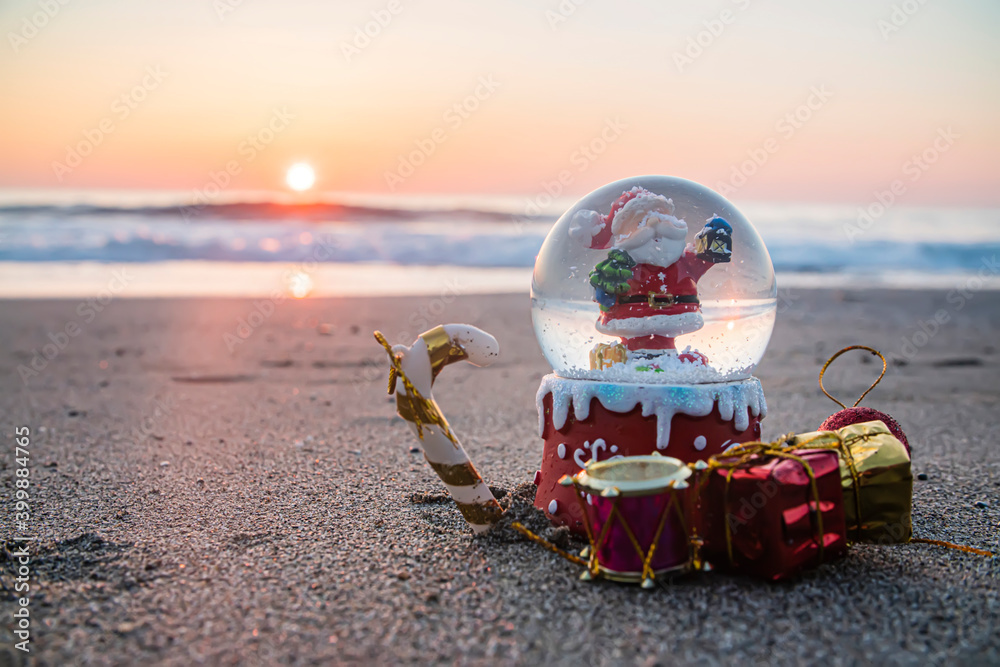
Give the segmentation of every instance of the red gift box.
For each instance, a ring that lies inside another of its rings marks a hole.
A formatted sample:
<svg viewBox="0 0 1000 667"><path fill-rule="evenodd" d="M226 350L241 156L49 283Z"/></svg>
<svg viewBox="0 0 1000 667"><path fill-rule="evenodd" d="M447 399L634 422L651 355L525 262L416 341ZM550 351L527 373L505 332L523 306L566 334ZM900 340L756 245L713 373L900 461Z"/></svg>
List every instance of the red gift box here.
<svg viewBox="0 0 1000 667"><path fill-rule="evenodd" d="M714 567L775 580L791 577L804 569L843 555L847 547L843 492L837 452L833 450L788 450L751 444L735 448L728 453L710 459L708 468L703 472L697 520L698 531L703 542L700 556Z"/></svg>

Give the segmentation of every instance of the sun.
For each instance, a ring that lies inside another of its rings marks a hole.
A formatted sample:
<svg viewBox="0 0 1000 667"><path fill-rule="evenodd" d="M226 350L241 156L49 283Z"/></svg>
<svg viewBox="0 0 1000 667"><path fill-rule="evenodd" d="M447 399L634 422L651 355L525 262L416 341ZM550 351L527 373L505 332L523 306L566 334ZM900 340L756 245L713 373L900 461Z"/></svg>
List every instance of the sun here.
<svg viewBox="0 0 1000 667"><path fill-rule="evenodd" d="M315 173L312 167L306 163L297 163L290 166L286 173L286 182L289 187L295 191L302 192L311 188L315 182Z"/></svg>
<svg viewBox="0 0 1000 667"><path fill-rule="evenodd" d="M287 283L288 290L295 299L302 299L308 296L312 291L314 283L308 273L302 272L297 272L288 276Z"/></svg>

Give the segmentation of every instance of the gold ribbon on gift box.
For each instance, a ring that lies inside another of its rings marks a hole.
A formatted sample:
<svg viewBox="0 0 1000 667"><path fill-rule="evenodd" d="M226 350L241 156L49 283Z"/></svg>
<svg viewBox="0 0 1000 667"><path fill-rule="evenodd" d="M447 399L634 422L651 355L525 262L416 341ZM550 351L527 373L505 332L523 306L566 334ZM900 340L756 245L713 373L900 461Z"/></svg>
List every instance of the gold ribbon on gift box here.
<svg viewBox="0 0 1000 667"><path fill-rule="evenodd" d="M814 540L818 546L818 561L823 562L825 536L821 509L821 500L814 472L808 462L795 451L803 448L785 446L784 441L780 440L772 443L754 442L735 445L723 453L711 456L706 465L692 465L695 471L700 474L698 485L698 496L707 485L711 473L715 470L726 470L724 497L724 507L728 507L730 484L735 471L756 459L778 458L795 461L800 464L810 481L810 490L815 511L815 533ZM727 512L724 522L727 554L730 566L735 565L732 536L732 526ZM701 560L700 550L701 542L695 527L692 543L695 547L694 562L697 568ZM794 438L793 434L789 434L786 439Z"/></svg>
<svg viewBox="0 0 1000 667"><path fill-rule="evenodd" d="M734 446L725 452L709 458L708 471L719 468L728 470L727 486L734 470L756 456L773 456L795 460L802 464L811 480L813 494L818 507L818 493L815 487L815 479L809 466L794 453L798 450L817 449L832 449L837 450L843 491L847 536L850 541L886 544L905 543L911 540L912 476L909 456L904 446L881 421L853 424L836 431L821 431L797 435L790 434L772 443L748 443ZM731 535L727 524L727 550L732 561ZM822 545L822 524L817 522L817 531Z"/></svg>
<svg viewBox="0 0 1000 667"><path fill-rule="evenodd" d="M834 431L821 431L802 434L789 438L785 445L797 449L829 448L838 450L847 524L848 538L853 541L884 544L903 543L910 541L912 534L912 475L910 458L905 447L880 420L850 425Z"/></svg>

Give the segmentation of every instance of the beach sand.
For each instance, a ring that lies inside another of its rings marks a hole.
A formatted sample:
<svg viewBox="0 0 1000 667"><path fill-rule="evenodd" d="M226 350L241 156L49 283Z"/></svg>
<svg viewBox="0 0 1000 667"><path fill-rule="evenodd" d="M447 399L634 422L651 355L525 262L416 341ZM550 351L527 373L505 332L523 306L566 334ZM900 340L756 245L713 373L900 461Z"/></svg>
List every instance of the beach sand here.
<svg viewBox="0 0 1000 667"><path fill-rule="evenodd" d="M386 394L387 362L371 333L376 328L398 343L440 322L471 322L497 335L502 359L491 368L449 366L434 388L440 405L488 483L508 492L531 480L542 455L533 396L547 366L534 340L526 295L305 300L274 304L235 299L115 300L100 310L81 301L0 301L1 483L13 489L15 427L30 426L32 535L31 654L40 664L316 664L337 661L389 664L414 662L608 664L855 662L1000 664L1000 561L923 544L854 547L846 558L779 585L712 573L651 590L605 582L581 583L577 567L513 535L473 537L422 456ZM843 346L860 343L883 350L891 362L887 376L864 403L896 416L914 447L914 471L928 477L914 483L915 535L1000 551L1000 449L998 445L1000 292L782 290L778 324L759 372L770 405L763 437L815 429L837 407L821 394L815 379L823 361ZM868 354L840 359L829 374L828 388L853 402L880 370ZM12 562L3 552L0 664L23 658L11 648ZM22 381L19 372L51 339L66 344L37 374ZM13 507L0 511L6 546L13 550ZM240 319L256 325L245 340L237 336ZM73 338L56 335L72 322L80 328Z"/></svg>

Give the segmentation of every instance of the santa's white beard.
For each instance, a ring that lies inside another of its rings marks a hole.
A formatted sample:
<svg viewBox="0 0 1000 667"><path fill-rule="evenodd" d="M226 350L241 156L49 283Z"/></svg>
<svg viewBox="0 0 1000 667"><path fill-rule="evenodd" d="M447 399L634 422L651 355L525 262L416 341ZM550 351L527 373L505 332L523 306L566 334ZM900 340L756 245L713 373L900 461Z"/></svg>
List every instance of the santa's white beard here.
<svg viewBox="0 0 1000 667"><path fill-rule="evenodd" d="M686 245L684 238L678 239L654 238L636 247L627 247L627 244L616 244L616 246L627 251L629 255L638 263L650 264L663 267L672 266L682 255Z"/></svg>

